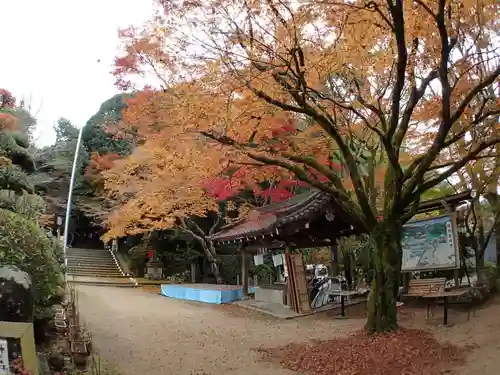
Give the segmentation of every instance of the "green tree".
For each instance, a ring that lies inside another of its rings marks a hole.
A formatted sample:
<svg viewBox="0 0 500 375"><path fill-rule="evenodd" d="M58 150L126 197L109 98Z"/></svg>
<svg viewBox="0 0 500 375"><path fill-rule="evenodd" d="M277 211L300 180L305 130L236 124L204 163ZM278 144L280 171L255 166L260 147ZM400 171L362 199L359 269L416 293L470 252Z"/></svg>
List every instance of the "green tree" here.
<svg viewBox="0 0 500 375"><path fill-rule="evenodd" d="M117 138L110 134L109 128L111 128L121 120L123 110L126 106L125 100L127 96L126 94L117 94L103 103L97 113L88 120L83 131L82 139L85 146L90 153L96 152L101 155L110 154L128 155L131 151L131 144L126 140Z"/></svg>
<svg viewBox="0 0 500 375"><path fill-rule="evenodd" d="M172 131L199 132L227 147L229 160L240 158L279 167L292 172L300 179L335 197L338 212L362 231L370 234L374 242L373 255L374 277L366 327L370 333L397 329L396 299L401 273L401 233L403 224L414 216L423 193L450 177L486 153L500 141L489 119L499 119L498 99L490 93L499 89L500 57L492 35L498 35L497 1L487 0L483 2L404 0L298 2L250 2L245 0L180 2L159 1L164 8L145 28L131 28L123 31L124 54L117 58L115 74L119 85L126 88L130 75L156 73L162 87L136 108L136 113L150 115L144 127L154 124L155 137L172 137ZM278 148L263 141L273 123L308 117L314 125L309 132L290 137L290 147ZM343 173L333 170L323 161L313 157L312 148L337 152ZM441 157L463 141L465 153L443 163ZM327 180L309 178L310 168L322 174ZM422 138L421 148L412 147L417 138ZM158 110L148 112L155 100Z"/></svg>
<svg viewBox="0 0 500 375"><path fill-rule="evenodd" d="M63 283L61 269L61 250L59 245L43 232L38 223L40 217L46 208L42 198L35 193L35 188L30 175L35 169L35 164L29 150L30 127L22 119L33 118L28 114L20 120L15 114L24 113L15 107L15 100L3 102L0 108L0 141L0 265L15 265L30 275L33 281L35 298L35 318L42 318L50 314L49 308L55 297L59 296Z"/></svg>

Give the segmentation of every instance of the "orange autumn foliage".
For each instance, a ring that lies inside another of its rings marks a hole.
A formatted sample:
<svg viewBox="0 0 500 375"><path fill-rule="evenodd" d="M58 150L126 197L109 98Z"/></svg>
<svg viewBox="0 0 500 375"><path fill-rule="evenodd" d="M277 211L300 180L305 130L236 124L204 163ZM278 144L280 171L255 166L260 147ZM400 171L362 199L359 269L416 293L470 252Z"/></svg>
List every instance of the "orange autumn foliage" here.
<svg viewBox="0 0 500 375"><path fill-rule="evenodd" d="M0 89L0 130L15 130L17 126L17 120L15 116L9 111L15 107L16 102L16 98L13 96L11 92L5 89Z"/></svg>
<svg viewBox="0 0 500 375"><path fill-rule="evenodd" d="M116 161L120 159L121 155L112 153L101 155L97 152L93 152L87 167L85 170L84 176L86 180L90 185L101 191L104 185L103 172L104 172L114 167Z"/></svg>
<svg viewBox="0 0 500 375"><path fill-rule="evenodd" d="M132 131L145 141L139 148L160 154L176 153L176 148L189 148L193 142L197 145L195 154L178 153L187 158L182 170L193 168L193 177L183 180L195 189L199 182L218 174L224 165L250 162L274 165L287 177L295 176L338 197L347 213L355 216L370 230L380 212L386 216L417 201L422 192L450 176L496 142L491 133L439 177L434 176L444 151L480 124L477 119L496 115L498 101L487 101L483 107L477 103L489 88L498 89L498 54L493 47L492 33L498 31L498 22L493 15L498 6L494 0L449 2L399 1L391 8L384 1L335 3L219 1L194 2L162 0L158 2L160 13L146 25L122 30L123 54L117 58L114 73L120 86L129 88L138 74L158 89L142 90L129 100L119 131ZM292 124L301 131L285 133L277 143L273 137L283 124ZM454 49L447 56L449 67L446 76L440 75L443 48ZM342 164L342 173L326 168L324 161L333 158ZM328 183L311 177L306 171L311 169L327 178ZM123 181L111 179L107 186L111 189ZM201 134L225 147L201 140ZM477 65L483 68L484 75L475 74ZM441 38L444 31L448 39L445 48ZM263 169L257 180L269 177ZM442 86L451 87L444 95ZM479 12L481 16L479 24L475 15Z"/></svg>
<svg viewBox="0 0 500 375"><path fill-rule="evenodd" d="M106 186L117 192L121 183L134 191L118 193L135 197L135 203L125 223L119 214L109 222L112 232L117 228L139 227L142 231L171 225L179 217L213 208L213 203L198 183L217 174L230 163L253 163L270 165L335 197L337 211L361 230L373 234L376 283L370 301L367 329L378 332L397 327L394 291L400 275L400 227L415 214L422 194L486 155L500 142L498 127L498 98L500 70L498 4L497 0L348 0L342 1L158 0L158 8L150 23L122 31L123 55L117 57L115 75L121 87L132 88L137 78L150 84L150 89L141 91L127 109L120 130L139 134L142 140L135 153L148 155L146 159L132 155L130 171L121 167L107 179ZM275 139L275 129L291 123L298 131L284 134ZM341 164L339 171L328 167L330 159ZM462 153L453 152L460 141Z"/></svg>

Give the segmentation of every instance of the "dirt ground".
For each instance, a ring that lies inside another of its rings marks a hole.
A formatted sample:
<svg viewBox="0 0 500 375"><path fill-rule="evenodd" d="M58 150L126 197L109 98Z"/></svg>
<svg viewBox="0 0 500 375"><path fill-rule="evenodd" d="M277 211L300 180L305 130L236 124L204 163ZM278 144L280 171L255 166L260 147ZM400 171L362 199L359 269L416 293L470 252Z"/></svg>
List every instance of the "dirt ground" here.
<svg viewBox="0 0 500 375"><path fill-rule="evenodd" d="M363 326L364 320L354 317L344 320L334 319L330 313L292 320L278 320L234 306L227 305L217 306L169 299L141 289L104 287L98 286L79 286L79 309L93 336L95 346L100 356L122 375L158 374L199 375L284 375L293 373L265 360L253 349L263 346L269 347L313 339L327 339L348 333ZM402 313L402 325L431 329L438 338L460 345L472 344L477 346L469 355L467 365L454 371L455 375L498 375L500 348L500 298L481 309L468 322L466 313L451 310L450 321L455 324L452 328L441 326L440 311L436 309L434 319L426 323L424 311L408 309Z"/></svg>

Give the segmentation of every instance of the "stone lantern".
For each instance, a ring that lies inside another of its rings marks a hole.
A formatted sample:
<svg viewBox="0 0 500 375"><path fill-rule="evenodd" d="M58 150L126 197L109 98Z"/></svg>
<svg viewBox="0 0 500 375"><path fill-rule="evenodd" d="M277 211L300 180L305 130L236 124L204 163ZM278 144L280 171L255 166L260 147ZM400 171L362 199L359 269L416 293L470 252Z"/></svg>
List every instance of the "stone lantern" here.
<svg viewBox="0 0 500 375"><path fill-rule="evenodd" d="M152 251L151 254L150 260L146 263L146 272L145 277L146 279L157 280L161 280L163 277L163 262L157 259L156 258L156 253Z"/></svg>

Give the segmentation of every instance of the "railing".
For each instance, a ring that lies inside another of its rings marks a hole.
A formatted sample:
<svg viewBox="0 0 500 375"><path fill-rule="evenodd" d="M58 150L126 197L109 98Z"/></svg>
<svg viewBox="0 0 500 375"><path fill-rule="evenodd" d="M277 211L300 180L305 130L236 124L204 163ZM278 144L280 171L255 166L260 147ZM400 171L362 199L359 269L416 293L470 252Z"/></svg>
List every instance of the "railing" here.
<svg viewBox="0 0 500 375"><path fill-rule="evenodd" d="M111 247L107 247L107 248L111 255L117 267L122 275L123 276L127 276L132 283L136 286L140 285L139 284L136 279L132 277L129 273L125 273L123 269L115 254Z"/></svg>

